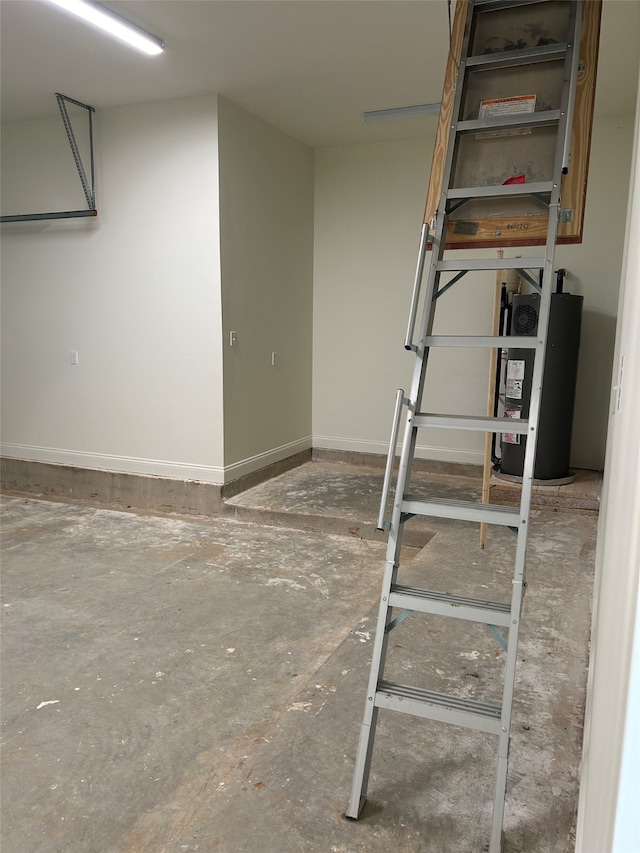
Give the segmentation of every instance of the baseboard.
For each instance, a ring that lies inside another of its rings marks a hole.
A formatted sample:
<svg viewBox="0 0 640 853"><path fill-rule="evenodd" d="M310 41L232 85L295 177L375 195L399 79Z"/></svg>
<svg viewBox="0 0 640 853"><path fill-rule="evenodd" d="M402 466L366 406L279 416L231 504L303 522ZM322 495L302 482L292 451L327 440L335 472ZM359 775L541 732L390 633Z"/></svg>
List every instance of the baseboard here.
<svg viewBox="0 0 640 853"><path fill-rule="evenodd" d="M223 475L223 483L229 484L263 470L300 454L310 453L312 445L311 435L301 439L273 448L268 451L225 465Z"/></svg>
<svg viewBox="0 0 640 853"><path fill-rule="evenodd" d="M310 451L312 444L310 435L302 438L223 466L216 466L96 453L91 453L48 447L2 443L0 457L104 472L146 476L176 481L193 481L221 486L238 480L298 454Z"/></svg>
<svg viewBox="0 0 640 853"><path fill-rule="evenodd" d="M382 469L386 466L387 456L382 454L360 452L348 450L341 450L318 447L314 447L312 454L313 461L324 462L333 462ZM415 457L411 468L418 473L431 473L470 477L481 479L483 474L482 464L454 461L448 461Z"/></svg>
<svg viewBox="0 0 640 853"><path fill-rule="evenodd" d="M384 468L387 454L350 449L346 450L319 446L310 449L308 440L302 440L229 466L224 471L226 482L208 482L176 476L171 477L96 468L4 456L0 461L0 485L6 493L95 504L118 509L202 516L211 516L222 512L224 500L311 460ZM482 477L482 467L474 463L415 457L413 466L415 471ZM305 448L287 455L283 454L301 445Z"/></svg>
<svg viewBox="0 0 640 853"><path fill-rule="evenodd" d="M116 509L203 516L211 516L222 512L223 500L311 460L310 448L255 469L226 483L210 483L193 480L105 470L8 457L0 458L0 486L5 493L77 502L86 502ZM268 454L263 454L262 459L268 458ZM240 465L231 470L239 471Z"/></svg>
<svg viewBox="0 0 640 853"><path fill-rule="evenodd" d="M333 450L365 455L377 456L381 455L386 459L388 451L388 444L383 442L369 441L331 436L325 436L313 435L313 449ZM484 457L483 450L456 449L427 445L416 445L415 454L415 460L421 459L430 462L438 462L477 466L482 466Z"/></svg>
<svg viewBox="0 0 640 853"><path fill-rule="evenodd" d="M222 498L227 499L257 485L312 460L312 449L308 448L285 458L244 475L225 484L222 488Z"/></svg>
<svg viewBox="0 0 640 853"><path fill-rule="evenodd" d="M226 477L224 467L118 455L77 451L60 448L3 443L1 449L1 457L95 471L164 478L171 480L186 480L221 485Z"/></svg>

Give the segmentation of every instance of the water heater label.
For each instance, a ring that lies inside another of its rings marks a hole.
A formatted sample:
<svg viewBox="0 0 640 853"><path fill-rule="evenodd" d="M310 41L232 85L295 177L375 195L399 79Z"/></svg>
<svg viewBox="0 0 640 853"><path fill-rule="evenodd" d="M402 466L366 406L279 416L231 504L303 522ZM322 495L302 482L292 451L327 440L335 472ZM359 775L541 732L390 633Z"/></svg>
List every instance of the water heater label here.
<svg viewBox="0 0 640 853"><path fill-rule="evenodd" d="M514 433L506 433L502 433L502 441L506 443L515 444L520 444L520 434ZM505 410L504 415L505 418L514 419L520 419L521 415L521 411L518 409L511 409L509 410Z"/></svg>
<svg viewBox="0 0 640 853"><path fill-rule="evenodd" d="M525 370L525 360L509 360L507 363L506 386L506 397L513 399L522 399L523 393L523 386Z"/></svg>

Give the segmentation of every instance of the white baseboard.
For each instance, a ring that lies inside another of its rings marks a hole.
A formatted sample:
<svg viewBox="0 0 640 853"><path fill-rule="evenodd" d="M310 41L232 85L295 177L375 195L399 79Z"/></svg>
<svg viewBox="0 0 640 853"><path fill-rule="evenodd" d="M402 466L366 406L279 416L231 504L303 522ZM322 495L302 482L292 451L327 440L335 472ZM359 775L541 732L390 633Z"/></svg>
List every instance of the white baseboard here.
<svg viewBox="0 0 640 853"><path fill-rule="evenodd" d="M387 455L388 451L388 443L338 437L332 436L313 436L313 447L331 450L336 450ZM427 445L416 445L416 457L441 461L477 465L483 465L484 456L482 451L449 448Z"/></svg>
<svg viewBox="0 0 640 853"><path fill-rule="evenodd" d="M224 471L224 483L229 482L283 460L298 453L311 449L312 445L311 435L270 450L225 466Z"/></svg>
<svg viewBox="0 0 640 853"><path fill-rule="evenodd" d="M311 436L304 438L239 461L223 467L143 458L118 456L110 454L92 453L56 448L5 443L1 445L1 455L9 458L95 470L160 477L169 479L195 481L220 485L237 479L272 464L279 462L288 457L311 448Z"/></svg>
<svg viewBox="0 0 640 853"><path fill-rule="evenodd" d="M387 443L332 436L308 436L222 467L144 458L118 456L110 454L92 453L56 448L5 443L1 447L1 455L10 458L96 470L161 477L171 479L195 481L223 485L301 452L314 448L386 455L388 450ZM483 452L417 444L415 457L440 461L483 465Z"/></svg>
<svg viewBox="0 0 640 853"><path fill-rule="evenodd" d="M1 447L2 456L10 458L96 470L152 476L182 480L194 480L209 483L220 484L224 482L224 469L220 467L132 457L117 456L112 454L92 453L56 448L3 443Z"/></svg>

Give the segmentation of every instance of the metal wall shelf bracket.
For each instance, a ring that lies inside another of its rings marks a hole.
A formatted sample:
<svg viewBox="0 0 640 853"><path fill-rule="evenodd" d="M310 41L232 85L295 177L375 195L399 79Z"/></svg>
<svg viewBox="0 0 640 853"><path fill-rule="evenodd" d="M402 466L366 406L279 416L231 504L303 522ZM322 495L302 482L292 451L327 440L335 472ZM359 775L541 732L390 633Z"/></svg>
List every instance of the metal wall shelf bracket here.
<svg viewBox="0 0 640 853"><path fill-rule="evenodd" d="M83 189L88 208L84 210L76 210L40 213L8 215L0 217L0 223L21 222L51 220L98 216L95 201L95 179L93 129L93 119L94 107L82 103L60 93L56 93L56 99L69 144ZM89 166L90 182L88 179L67 109L67 103L72 104L87 111L89 130L89 147L90 161Z"/></svg>

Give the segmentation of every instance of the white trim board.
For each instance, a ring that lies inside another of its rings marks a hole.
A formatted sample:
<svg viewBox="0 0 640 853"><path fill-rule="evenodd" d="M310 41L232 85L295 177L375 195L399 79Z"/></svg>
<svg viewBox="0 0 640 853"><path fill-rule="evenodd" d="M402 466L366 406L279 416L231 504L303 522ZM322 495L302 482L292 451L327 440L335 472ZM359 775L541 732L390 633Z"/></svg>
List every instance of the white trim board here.
<svg viewBox="0 0 640 853"><path fill-rule="evenodd" d="M225 482L229 482L283 460L298 453L311 449L312 445L311 435L305 437L270 450L225 466L224 470Z"/></svg>
<svg viewBox="0 0 640 853"><path fill-rule="evenodd" d="M0 452L3 457L23 460L120 473L156 476L180 480L195 480L208 483L220 484L224 482L224 469L220 467L153 459L119 456L109 454L84 452L65 449L6 443L2 443Z"/></svg>
<svg viewBox="0 0 640 853"><path fill-rule="evenodd" d="M209 466L201 464L83 452L65 449L7 443L2 444L0 449L2 457L119 473L155 476L179 480L188 480L222 485L312 448L376 454L386 456L388 451L388 443L330 436L308 436L224 466ZM483 457L481 452L418 444L415 457L440 461L482 465Z"/></svg>
<svg viewBox="0 0 640 853"><path fill-rule="evenodd" d="M389 447L388 442L370 441L330 436L313 436L313 448L348 451L359 453L370 453L387 456ZM428 445L416 445L415 457L439 461L478 465L483 465L484 458L482 450L476 451ZM396 451L399 456L400 442Z"/></svg>
<svg viewBox="0 0 640 853"><path fill-rule="evenodd" d="M2 457L66 466L119 473L154 476L177 480L195 481L220 485L227 483L311 448L311 436L298 440L225 466L213 466L194 463L121 456L109 454L84 452L65 449L7 443L2 444L0 449Z"/></svg>

